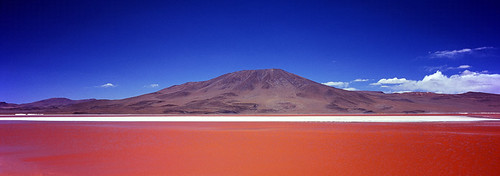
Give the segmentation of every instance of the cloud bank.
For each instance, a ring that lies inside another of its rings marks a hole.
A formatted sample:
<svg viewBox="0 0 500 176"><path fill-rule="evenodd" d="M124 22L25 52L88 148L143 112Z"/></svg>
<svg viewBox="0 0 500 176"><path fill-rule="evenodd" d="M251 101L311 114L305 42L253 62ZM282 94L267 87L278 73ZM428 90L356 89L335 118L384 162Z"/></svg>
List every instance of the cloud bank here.
<svg viewBox="0 0 500 176"><path fill-rule="evenodd" d="M422 80L409 80L402 78L380 79L377 83L373 83L370 85L377 85L394 90L395 92L416 91L421 91L441 93L452 94L463 93L472 91L477 92L495 93L500 94L500 74L487 74L483 72L474 72L466 70L459 74L448 76L444 75L439 71L434 72L436 73L430 75L426 75Z"/></svg>

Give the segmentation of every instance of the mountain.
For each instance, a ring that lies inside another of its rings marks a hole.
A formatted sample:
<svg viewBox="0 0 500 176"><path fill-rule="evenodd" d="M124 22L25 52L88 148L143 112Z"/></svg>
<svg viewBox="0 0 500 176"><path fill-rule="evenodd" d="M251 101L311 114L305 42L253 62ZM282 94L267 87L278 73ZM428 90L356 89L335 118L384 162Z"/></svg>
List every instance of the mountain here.
<svg viewBox="0 0 500 176"><path fill-rule="evenodd" d="M94 99L75 100L73 100L66 98L49 98L51 99L47 99L39 101L38 101L31 103L23 104L23 106L38 107L58 107L70 105L80 103L92 101L96 100Z"/></svg>
<svg viewBox="0 0 500 176"><path fill-rule="evenodd" d="M149 114L212 114L227 113L250 114L284 113L291 114L334 113L413 113L436 112L500 112L500 95L483 93L445 94L425 93L419 92L395 94L386 94L382 92L366 91L348 91L324 85L285 71L280 69L264 69L262 70L246 70L226 74L207 81L191 82L166 88L156 92L119 100L87 100L80 102L62 100L46 100L30 103L31 106L40 108L32 111L51 113L126 113ZM21 110L4 108L1 112ZM52 105L48 109L46 103Z"/></svg>
<svg viewBox="0 0 500 176"><path fill-rule="evenodd" d="M22 104L13 104L2 102L0 102L0 112L7 111L27 112L46 111L52 111L56 112L62 108L75 104L92 101L95 101L95 99L73 100L66 98L50 98L48 99L42 100L30 103Z"/></svg>
<svg viewBox="0 0 500 176"><path fill-rule="evenodd" d="M18 106L17 104L2 102L0 102L0 109L5 108L5 109L8 108L12 108Z"/></svg>

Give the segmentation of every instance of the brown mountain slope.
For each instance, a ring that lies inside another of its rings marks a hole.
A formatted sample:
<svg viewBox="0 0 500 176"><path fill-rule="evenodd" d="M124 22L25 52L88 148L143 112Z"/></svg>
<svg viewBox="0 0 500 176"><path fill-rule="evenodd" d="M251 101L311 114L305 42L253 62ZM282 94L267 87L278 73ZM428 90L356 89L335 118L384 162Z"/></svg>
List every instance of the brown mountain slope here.
<svg viewBox="0 0 500 176"><path fill-rule="evenodd" d="M160 113L172 114L185 113L203 114L226 113L256 114L261 113L287 113L291 114L316 113L410 113L437 112L469 112L500 111L500 95L481 93L469 93L453 95L446 94L420 93L386 94L381 92L365 91L349 91L338 89L320 84L280 69L266 69L264 70L248 70L229 73L210 80L198 82L191 82L166 88L156 92L139 96L118 100L96 100L73 104L51 109L42 109L38 111L49 113Z"/></svg>
<svg viewBox="0 0 500 176"><path fill-rule="evenodd" d="M216 78L207 81L195 82L190 82L180 85L173 86L153 93L125 99L121 100L92 102L80 104L72 110L82 110L86 113L104 113L112 111L122 113L199 113L203 114L208 113L302 113L319 112L323 113L344 111L355 112L364 112L369 110L360 108L374 103L374 101L360 93L342 90L320 84L280 69L267 69L265 70L248 70L225 74Z"/></svg>

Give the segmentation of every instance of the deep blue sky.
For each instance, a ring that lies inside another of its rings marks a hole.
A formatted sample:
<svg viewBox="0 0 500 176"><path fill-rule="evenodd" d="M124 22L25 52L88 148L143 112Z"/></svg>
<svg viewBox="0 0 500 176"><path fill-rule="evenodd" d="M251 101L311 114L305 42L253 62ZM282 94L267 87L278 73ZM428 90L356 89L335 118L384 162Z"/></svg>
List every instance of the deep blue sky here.
<svg viewBox="0 0 500 176"><path fill-rule="evenodd" d="M280 68L321 83L334 82L330 84L342 88L354 88L358 90L381 90L386 92L411 91L430 91L446 93L459 93L469 90L499 93L496 82L500 80L500 4L493 1L355 1L169 1L165 2L127 1L35 1L1 0L0 8L0 100L12 103L24 103L54 97L65 97L73 99L98 98L114 99L140 95L185 82L207 80L225 73L241 70L271 68ZM417 83L427 75L439 76L437 71L446 77L435 80L438 85L470 87L464 91L430 89L428 82ZM398 84L389 84L387 80L395 77ZM471 84L484 84L482 88L473 88ZM362 82L352 82L356 79L368 79ZM473 83L476 78L483 81ZM399 84L415 81L408 85ZM453 74L456 78L448 79ZM158 87L150 86L158 83Z"/></svg>

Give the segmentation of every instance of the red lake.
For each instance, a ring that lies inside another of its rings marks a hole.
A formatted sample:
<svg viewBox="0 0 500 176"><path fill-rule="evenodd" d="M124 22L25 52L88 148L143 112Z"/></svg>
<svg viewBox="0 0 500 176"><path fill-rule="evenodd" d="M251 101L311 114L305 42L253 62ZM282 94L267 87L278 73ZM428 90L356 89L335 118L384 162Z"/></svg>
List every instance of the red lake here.
<svg viewBox="0 0 500 176"><path fill-rule="evenodd" d="M347 123L325 122L50 122L4 121L0 123L0 175L288 175L485 175L500 175L500 122L485 121L481 122L436 122L414 123Z"/></svg>

